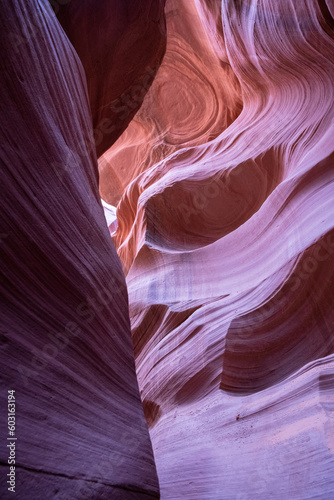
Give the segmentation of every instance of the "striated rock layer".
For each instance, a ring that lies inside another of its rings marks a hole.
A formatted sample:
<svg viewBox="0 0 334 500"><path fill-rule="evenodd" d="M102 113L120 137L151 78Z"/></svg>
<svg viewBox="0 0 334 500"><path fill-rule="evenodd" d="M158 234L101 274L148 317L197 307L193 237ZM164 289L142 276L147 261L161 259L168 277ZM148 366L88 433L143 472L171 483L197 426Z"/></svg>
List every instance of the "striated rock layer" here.
<svg viewBox="0 0 334 500"><path fill-rule="evenodd" d="M139 108L156 74L165 51L166 43L166 36L164 10L165 0L85 0L50 0L59 20L80 58L85 71L93 121L94 141L98 156L105 152L125 130Z"/></svg>
<svg viewBox="0 0 334 500"><path fill-rule="evenodd" d="M136 499L159 498L159 489L150 440L138 391L131 340L126 286L120 262L110 238L98 190L97 157L91 147L93 135L84 71L79 59L60 26L48 2L43 0L17 0L1 4L0 12L1 46L0 98L1 170L0 286L1 318L1 437L1 498L18 498L22 500L67 499ZM7 414L5 410L8 390L14 390L16 402L16 494L8 491Z"/></svg>
<svg viewBox="0 0 334 500"><path fill-rule="evenodd" d="M167 49L162 64L141 108L125 132L119 139L99 160L101 196L108 202L115 205L128 185L137 175L168 155L183 147L204 143L220 134L239 114L242 106L238 82L227 60L222 61L212 50L194 2L187 0L168 0L165 8L167 29Z"/></svg>
<svg viewBox="0 0 334 500"><path fill-rule="evenodd" d="M334 336L333 327L334 271L333 262L334 248L333 89L334 67L333 2L310 0L217 1L193 0L186 3L169 1L166 6L168 38L166 58L138 116L100 163L102 195L113 205L124 188L118 207L118 228L114 238L127 276L134 346L140 388L154 449L163 499L172 499L324 499L332 498L334 489ZM120 182L115 188L109 180L116 172Z"/></svg>

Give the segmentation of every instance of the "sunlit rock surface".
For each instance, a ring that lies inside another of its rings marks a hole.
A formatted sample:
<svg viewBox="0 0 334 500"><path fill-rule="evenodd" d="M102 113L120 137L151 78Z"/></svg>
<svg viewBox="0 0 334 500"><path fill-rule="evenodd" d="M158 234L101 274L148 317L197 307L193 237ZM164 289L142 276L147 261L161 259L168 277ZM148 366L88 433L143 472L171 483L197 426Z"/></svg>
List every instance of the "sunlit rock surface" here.
<svg viewBox="0 0 334 500"><path fill-rule="evenodd" d="M170 0L166 1L167 51L160 69L166 38L162 1L50 0L64 32L46 0L19 0L5 3L0 7L1 49L1 153L2 175L0 249L2 400L5 408L8 389L17 391L17 497L23 500L94 500L159 498L157 471L163 500L288 500L332 499L334 488L334 312L333 82L334 78L333 2L324 0L222 0ZM7 498L7 450L1 446L1 497ZM128 282L130 316L124 276L110 234L117 248ZM2 437L8 434L6 412L0 418ZM135 375L134 349L142 406ZM151 433L154 457L144 417Z"/></svg>
<svg viewBox="0 0 334 500"><path fill-rule="evenodd" d="M49 498L69 500L134 499L160 498L151 444L138 390L131 339L126 286L120 262L110 238L99 195L96 151L88 146L94 139L83 67L46 0L16 0L2 3L0 9L1 55L0 61L1 207L0 245L1 371L1 499L42 500ZM7 390L16 390L16 492L8 492L7 395Z"/></svg>
<svg viewBox="0 0 334 500"><path fill-rule="evenodd" d="M113 236L117 228L117 220L116 207L110 205L103 200L102 199L102 204L104 212L105 217L106 219L110 234Z"/></svg>
<svg viewBox="0 0 334 500"><path fill-rule="evenodd" d="M141 108L125 132L110 150L99 159L101 196L109 203L114 204L118 202L126 187L138 174L180 148L206 142L218 136L240 113L242 105L238 81L226 59L223 61L213 52L194 2L187 0L168 0L165 7L167 28L167 50L161 66Z"/></svg>
<svg viewBox="0 0 334 500"><path fill-rule="evenodd" d="M149 424L163 499L324 499L332 498L334 489L334 334L333 329L334 257L333 81L334 77L333 2L307 0L221 1L173 2L166 3L168 42L166 56L141 109L127 131L100 160L101 181L100 190L108 203L118 203L118 228L114 238L127 278L137 371L145 413Z"/></svg>

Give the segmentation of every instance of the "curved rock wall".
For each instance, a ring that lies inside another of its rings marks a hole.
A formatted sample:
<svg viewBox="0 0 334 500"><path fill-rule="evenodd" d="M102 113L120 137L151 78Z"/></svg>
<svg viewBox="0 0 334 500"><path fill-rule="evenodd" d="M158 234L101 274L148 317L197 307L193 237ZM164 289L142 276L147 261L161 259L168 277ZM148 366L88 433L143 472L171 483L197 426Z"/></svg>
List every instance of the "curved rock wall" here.
<svg viewBox="0 0 334 500"><path fill-rule="evenodd" d="M138 116L101 162L101 190L111 202L126 188L118 206L118 229L114 238L127 276L131 318L139 384L153 443L163 498L216 499L330 499L334 488L333 394L334 346L333 319L333 258L334 252L333 87L334 69L333 2L309 0L219 1L199 0L175 4L172 0L166 4L168 40L166 57ZM118 165L119 186L113 187L107 181ZM182 35L173 19L179 14ZM204 53L200 72L196 56Z"/></svg>
<svg viewBox="0 0 334 500"><path fill-rule="evenodd" d="M165 0L84 0L50 0L61 24L79 56L85 71L93 123L94 142L98 158L113 144L126 128L140 107L158 69L165 51L166 37L164 10Z"/></svg>
<svg viewBox="0 0 334 500"><path fill-rule="evenodd" d="M123 135L99 160L101 197L114 206L118 202L128 184L139 174L170 154L184 147L204 143L220 134L239 114L242 107L239 84L229 64L218 57L212 50L194 2L186 0L168 0L165 9L167 29L167 48L162 64L141 108Z"/></svg>
<svg viewBox="0 0 334 500"><path fill-rule="evenodd" d="M21 500L70 499L109 499L160 498L151 444L138 390L131 339L127 292L122 268L109 234L98 190L97 156L92 148L93 134L84 72L79 59L45 0L18 0L4 3L0 7L1 56L0 60L1 208L0 249L1 369L1 498L17 498ZM9 390L15 390L16 418L15 494L8 490L9 457L7 419L7 395Z"/></svg>
<svg viewBox="0 0 334 500"><path fill-rule="evenodd" d="M65 35L46 0L19 0L1 6L1 146L2 180L0 246L2 401L13 388L17 402L17 489L20 500L52 498L85 500L159 498L156 463L163 500L331 499L334 489L334 404L333 263L334 245L333 150L334 6L331 0L166 0L167 51L158 73L165 43L163 1L102 1L50 0L73 46ZM1 487L6 495L7 449L1 447ZM2 435L7 435L7 416L1 412ZM108 225L126 274L126 281L108 230ZM104 218L99 189L106 204L109 225ZM150 428L154 457L144 417ZM117 203L117 231L113 210ZM147 92L142 107L129 125ZM136 380L133 346L140 392Z"/></svg>

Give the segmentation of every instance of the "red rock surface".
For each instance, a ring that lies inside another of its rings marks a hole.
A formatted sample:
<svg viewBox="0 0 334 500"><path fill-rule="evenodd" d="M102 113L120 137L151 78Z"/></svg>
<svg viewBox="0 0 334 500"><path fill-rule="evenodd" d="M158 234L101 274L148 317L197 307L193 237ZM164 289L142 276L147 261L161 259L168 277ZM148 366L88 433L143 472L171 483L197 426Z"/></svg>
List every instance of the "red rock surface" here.
<svg viewBox="0 0 334 500"><path fill-rule="evenodd" d="M1 48L1 119L3 179L1 242L2 400L10 389L17 390L18 486L20 500L50 498L83 500L159 498L156 464L162 500L328 500L334 496L334 345L333 322L334 237L333 152L334 6L332 0L166 0L167 53L152 85L146 82L147 60L160 62L164 48L163 2L93 1L51 1L85 68L89 88L79 59L44 0L22 0L0 7L1 33L6 33ZM100 192L105 202L106 223L98 190L98 173L93 134L103 117L112 121L114 136L105 133L97 148L98 156L121 134L148 90L142 106L122 136L99 158ZM124 104L126 120L104 108L110 99ZM110 235L121 259L129 295L130 319L124 277ZM140 403L130 336L130 321L140 395ZM155 11L153 25L144 18L151 8ZM1 468L7 471L5 451L1 448ZM6 419L1 412L1 424L6 435ZM144 417L150 429L154 459ZM114 212L117 204L117 232Z"/></svg>
<svg viewBox="0 0 334 500"><path fill-rule="evenodd" d="M127 292L120 262L110 238L99 194L96 152L86 146L92 143L93 135L84 71L79 59L46 1L18 0L4 3L0 7L1 51L0 65L1 145L1 239L0 243L1 361L1 499L16 498L21 500L138 499L159 498L159 489L151 444L138 390L131 339ZM16 493L8 492L8 463L7 390L14 390L16 401Z"/></svg>
<svg viewBox="0 0 334 500"><path fill-rule="evenodd" d="M184 147L204 143L220 134L240 113L242 105L238 82L229 64L221 60L212 50L194 2L186 0L168 0L165 8L167 28L167 49L162 64L141 108L123 135L99 160L101 197L109 203L117 204L127 185L139 174L168 155Z"/></svg>
<svg viewBox="0 0 334 500"><path fill-rule="evenodd" d="M332 498L334 489L334 407L333 260L334 250L333 89L334 67L333 2L268 0L257 2L206 1L170 2L166 4L168 42L166 57L139 113L126 131L100 161L102 197L114 204L124 190L118 206L118 229L114 237L127 277L137 372L146 416L149 422L163 499L215 500L288 499L299 500Z"/></svg>

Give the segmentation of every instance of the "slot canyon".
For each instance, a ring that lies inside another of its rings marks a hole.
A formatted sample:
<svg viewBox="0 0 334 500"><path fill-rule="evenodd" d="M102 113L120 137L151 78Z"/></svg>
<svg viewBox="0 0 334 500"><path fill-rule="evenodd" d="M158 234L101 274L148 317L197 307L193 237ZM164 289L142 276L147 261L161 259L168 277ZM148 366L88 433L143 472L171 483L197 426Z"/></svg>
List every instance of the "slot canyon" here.
<svg viewBox="0 0 334 500"><path fill-rule="evenodd" d="M4 0L0 7L0 159L1 163L0 270L1 445L0 499L37 500L334 500L334 0Z"/></svg>

